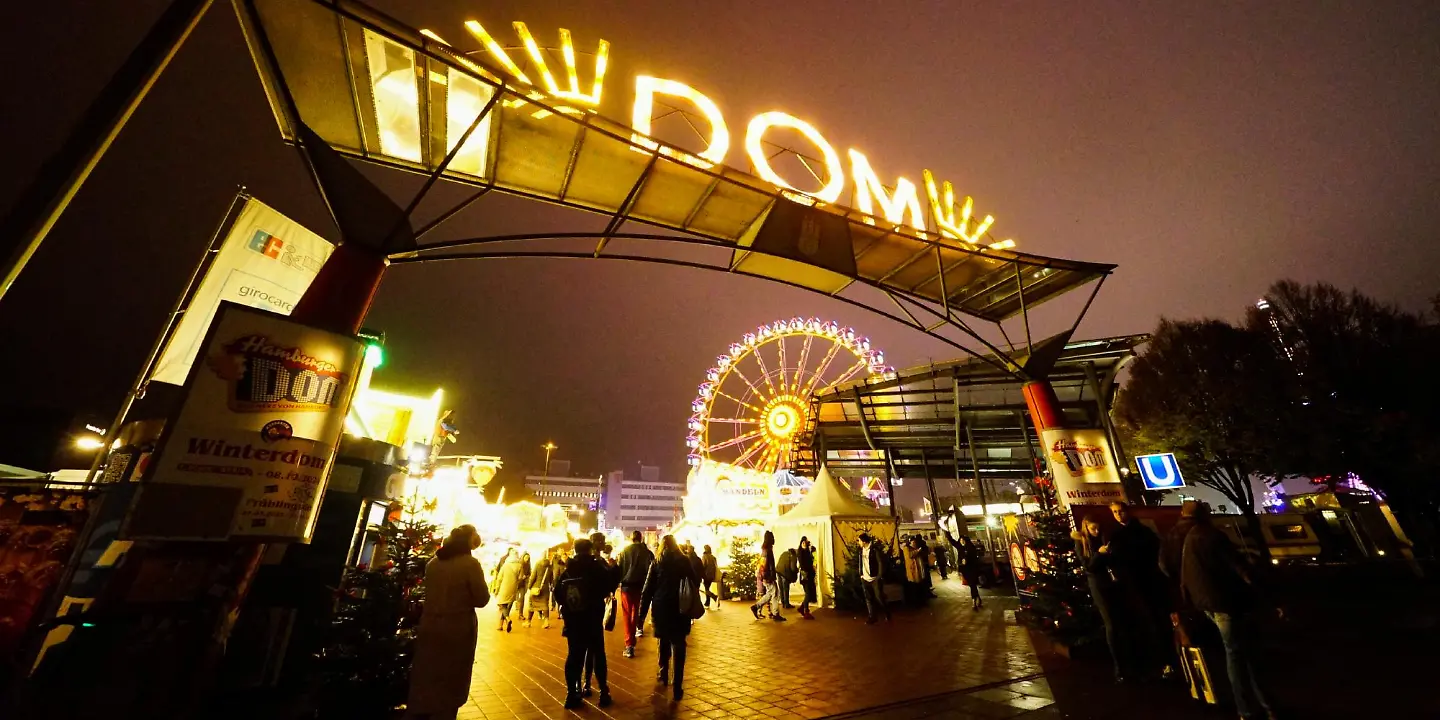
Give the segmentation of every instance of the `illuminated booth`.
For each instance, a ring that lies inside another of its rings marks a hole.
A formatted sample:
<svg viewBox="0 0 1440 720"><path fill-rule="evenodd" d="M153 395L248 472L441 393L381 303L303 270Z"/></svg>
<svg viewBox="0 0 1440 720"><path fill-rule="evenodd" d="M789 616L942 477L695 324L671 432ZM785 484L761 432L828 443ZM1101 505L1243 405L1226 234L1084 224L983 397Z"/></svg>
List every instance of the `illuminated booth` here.
<svg viewBox="0 0 1440 720"><path fill-rule="evenodd" d="M836 572L842 571L848 560L850 546L857 544L860 533L868 533L879 542L886 544L894 551L899 519L855 498L851 492L822 466L817 478L803 499L786 513L772 522L777 554L791 548L797 548L801 537L809 538L815 552L818 597L822 606L833 606L833 579Z"/></svg>
<svg viewBox="0 0 1440 720"><path fill-rule="evenodd" d="M710 545L721 567L729 566L731 546L736 538L752 540L752 551L757 550L764 531L772 526L777 516L774 474L702 459L691 471L687 480L687 490L683 502L684 518L670 529L678 541L693 543L698 548Z"/></svg>

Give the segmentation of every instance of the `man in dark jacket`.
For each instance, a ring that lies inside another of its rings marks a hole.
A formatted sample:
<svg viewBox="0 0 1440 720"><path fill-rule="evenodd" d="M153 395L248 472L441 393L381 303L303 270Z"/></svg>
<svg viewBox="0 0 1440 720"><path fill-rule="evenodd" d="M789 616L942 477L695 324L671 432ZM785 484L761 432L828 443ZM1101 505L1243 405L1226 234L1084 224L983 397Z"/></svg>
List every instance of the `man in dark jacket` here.
<svg viewBox="0 0 1440 720"><path fill-rule="evenodd" d="M784 608L789 609L793 608L790 599L790 586L798 580L799 570L797 555L793 548L783 552L777 560L776 572L779 594Z"/></svg>
<svg viewBox="0 0 1440 720"><path fill-rule="evenodd" d="M575 556L568 562L562 575L557 579L554 592L554 602L562 608L564 625L563 634L567 639L568 650L564 668L568 693L563 707L574 709L582 706L581 683L586 656L594 658L596 678L600 687L599 705L607 708L612 702L608 687L608 671L605 658L603 620L605 605L604 599L615 590L615 576L594 553L590 540L582 538L574 543Z"/></svg>
<svg viewBox="0 0 1440 720"><path fill-rule="evenodd" d="M643 543L643 534L639 531L633 531L630 544L621 552L617 565L619 575L620 603L619 609L625 635L624 657L633 658L636 640L639 635L638 621L639 617L641 593L651 565L654 561L654 553Z"/></svg>
<svg viewBox="0 0 1440 720"><path fill-rule="evenodd" d="M705 544L702 559L701 587L705 596L705 607L710 607L711 599L715 600L716 609L720 608L719 596L711 591L711 585L719 580L718 562L709 545Z"/></svg>
<svg viewBox="0 0 1440 720"><path fill-rule="evenodd" d="M888 623L892 618L886 602L883 585L885 562L884 555L868 533L861 533L858 538L860 544L858 564L860 578L867 611L867 624L873 624L877 621L879 612L883 612Z"/></svg>
<svg viewBox="0 0 1440 720"><path fill-rule="evenodd" d="M1121 603L1134 616L1130 622L1136 631L1135 644L1141 671L1168 675L1174 662L1169 615L1169 601L1165 579L1160 570L1161 541L1158 535L1130 513L1129 508L1124 502L1111 502L1109 508L1119 527L1111 534L1107 547L1110 558L1110 566L1115 572Z"/></svg>
<svg viewBox="0 0 1440 720"><path fill-rule="evenodd" d="M1248 566L1226 536L1211 523L1208 508L1202 505L1194 513L1194 526L1186 537L1182 551L1181 594L1186 602L1209 617L1219 631L1226 653L1227 671L1235 697L1236 708L1242 718L1259 718L1274 717L1257 676L1254 655L1258 645L1257 632L1252 612L1256 599Z"/></svg>

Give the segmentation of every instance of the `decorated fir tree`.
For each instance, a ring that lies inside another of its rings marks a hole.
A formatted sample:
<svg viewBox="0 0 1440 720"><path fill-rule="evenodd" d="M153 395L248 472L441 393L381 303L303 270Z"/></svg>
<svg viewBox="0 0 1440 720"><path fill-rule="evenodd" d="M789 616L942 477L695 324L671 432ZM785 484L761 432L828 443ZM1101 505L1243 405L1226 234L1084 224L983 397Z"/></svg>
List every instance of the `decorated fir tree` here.
<svg viewBox="0 0 1440 720"><path fill-rule="evenodd" d="M371 565L348 569L339 588L329 636L317 659L322 675L322 717L389 717L395 707L403 703L407 691L413 644L423 599L422 581L426 565L440 545L436 526L414 519L403 519L385 523Z"/></svg>
<svg viewBox="0 0 1440 720"><path fill-rule="evenodd" d="M757 553L751 551L752 540L736 538L732 540L730 551L730 565L725 571L726 583L732 596L747 600L754 600L757 594L756 573L759 557Z"/></svg>
<svg viewBox="0 0 1440 720"><path fill-rule="evenodd" d="M1046 512L1029 514L1027 521L1031 523L1032 537L1024 542L1034 552L1036 567L1027 569L1026 577L1017 583L1021 604L1020 617L1033 626L1043 631L1053 639L1071 646L1081 645L1097 636L1101 625L1089 592L1084 570L1072 538L1069 513L1053 509Z"/></svg>

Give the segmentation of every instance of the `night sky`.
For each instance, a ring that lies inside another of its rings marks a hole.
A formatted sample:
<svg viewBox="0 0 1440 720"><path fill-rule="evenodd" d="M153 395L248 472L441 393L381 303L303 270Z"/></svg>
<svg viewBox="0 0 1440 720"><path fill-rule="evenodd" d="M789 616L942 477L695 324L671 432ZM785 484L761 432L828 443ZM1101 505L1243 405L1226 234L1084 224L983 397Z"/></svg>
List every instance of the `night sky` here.
<svg viewBox="0 0 1440 720"><path fill-rule="evenodd" d="M837 148L863 149L884 178L931 168L998 218L994 232L1040 254L1120 264L1078 332L1088 337L1147 331L1162 317L1237 316L1276 279L1327 280L1417 310L1440 289L1440 138L1440 4L1432 2L1085 3L398 2L380 8L469 48L461 20L474 17L507 39L511 20L525 20L544 43L567 26L583 51L601 37L613 43L604 114L628 119L633 75L643 71L688 82L718 101L736 138L729 160L740 167L743 126L754 113L781 108L815 124ZM377 386L426 392L444 386L460 416L462 452L500 454L511 470L539 466L547 438L585 474L654 463L680 480L689 403L714 357L757 324L799 314L833 318L870 336L896 367L955 357L956 352L907 328L827 298L751 279L655 265L567 260L504 260L394 267L366 324L388 332L391 349ZM130 381L237 185L331 239L336 237L294 151L282 144L228 3L217 2L0 308L5 403L111 411ZM7 140L0 203L9 204L165 4L159 0L90 3L0 3L7 90L0 98ZM512 198L491 196L437 234L442 237L597 228L596 219ZM1079 304L1066 297L1037 315L1037 336L1060 330ZM405 201L415 181L374 172L370 175Z"/></svg>

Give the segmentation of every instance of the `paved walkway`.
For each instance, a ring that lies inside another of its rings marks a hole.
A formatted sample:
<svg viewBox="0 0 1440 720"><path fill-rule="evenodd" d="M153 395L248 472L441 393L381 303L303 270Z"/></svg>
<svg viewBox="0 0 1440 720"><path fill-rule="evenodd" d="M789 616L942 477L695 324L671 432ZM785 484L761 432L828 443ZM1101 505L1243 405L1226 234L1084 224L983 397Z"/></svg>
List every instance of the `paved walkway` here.
<svg viewBox="0 0 1440 720"><path fill-rule="evenodd" d="M594 718L817 718L879 712L891 717L921 717L925 701L944 705L946 717L992 718L1026 716L1054 703L1026 629L1006 620L1015 600L992 596L980 613L970 610L967 590L953 579L936 587L941 597L919 610L895 610L894 622L867 626L862 615L821 610L816 621L805 621L791 611L789 622L755 621L744 603L728 603L696 622L690 637L684 701L671 703L668 689L656 685L656 646L652 637L641 638L636 659L624 659L620 634L607 633L607 652L614 706L603 710L591 704L577 714L563 710L565 645L557 622L548 630L516 626L511 634L493 630L494 610L481 610L482 627L470 703L461 709L460 720L540 719L584 716Z"/></svg>

